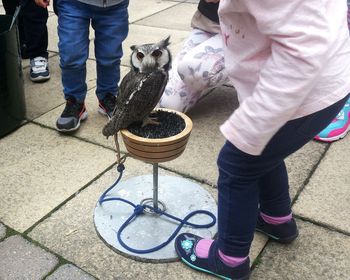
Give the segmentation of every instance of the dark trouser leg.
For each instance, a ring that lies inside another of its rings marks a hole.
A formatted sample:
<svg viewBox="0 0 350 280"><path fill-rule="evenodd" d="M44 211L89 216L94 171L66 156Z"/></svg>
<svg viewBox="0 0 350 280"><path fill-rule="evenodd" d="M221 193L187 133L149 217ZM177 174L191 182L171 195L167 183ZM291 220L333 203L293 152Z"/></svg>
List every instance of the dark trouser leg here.
<svg viewBox="0 0 350 280"><path fill-rule="evenodd" d="M260 193L259 200L259 207L262 212L270 216L277 217L283 217L289 215L291 212L291 201L289 193L288 175L284 161L265 175L259 180L259 189Z"/></svg>
<svg viewBox="0 0 350 280"><path fill-rule="evenodd" d="M2 0L2 1L6 14L11 15L13 15L17 6L19 5L19 0Z"/></svg>
<svg viewBox="0 0 350 280"><path fill-rule="evenodd" d="M23 20L23 24L25 40L27 47L27 54L31 59L40 56L47 58L48 54L47 52L48 42L48 36L47 25L48 13L47 9L45 9L36 5L34 0L28 0L24 2L21 15Z"/></svg>

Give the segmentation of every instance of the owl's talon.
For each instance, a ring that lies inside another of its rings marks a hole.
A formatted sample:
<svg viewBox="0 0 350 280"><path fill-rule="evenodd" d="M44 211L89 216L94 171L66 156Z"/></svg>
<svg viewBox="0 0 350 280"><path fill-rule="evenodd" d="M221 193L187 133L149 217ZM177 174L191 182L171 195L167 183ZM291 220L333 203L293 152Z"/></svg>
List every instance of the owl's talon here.
<svg viewBox="0 0 350 280"><path fill-rule="evenodd" d="M143 127L147 125L158 125L161 123L157 121L157 118L152 118L148 117L144 119L142 123L141 127Z"/></svg>
<svg viewBox="0 0 350 280"><path fill-rule="evenodd" d="M119 164L121 162L120 149L118 141L118 134L117 132L114 136L115 145L116 147L116 151L117 163Z"/></svg>

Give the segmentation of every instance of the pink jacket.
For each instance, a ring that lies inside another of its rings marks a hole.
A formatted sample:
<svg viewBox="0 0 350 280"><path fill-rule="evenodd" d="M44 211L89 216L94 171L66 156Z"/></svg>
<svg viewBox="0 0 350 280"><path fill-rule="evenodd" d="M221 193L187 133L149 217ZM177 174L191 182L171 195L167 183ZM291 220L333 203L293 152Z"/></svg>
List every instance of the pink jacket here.
<svg viewBox="0 0 350 280"><path fill-rule="evenodd" d="M252 155L260 155L266 145L272 137L287 121L305 116L325 108L345 97L350 91L350 42L347 24L347 5L345 0L221 0L219 10L220 22L224 40L225 56L225 65L229 76L237 91L240 106L220 128L225 138L241 150Z"/></svg>

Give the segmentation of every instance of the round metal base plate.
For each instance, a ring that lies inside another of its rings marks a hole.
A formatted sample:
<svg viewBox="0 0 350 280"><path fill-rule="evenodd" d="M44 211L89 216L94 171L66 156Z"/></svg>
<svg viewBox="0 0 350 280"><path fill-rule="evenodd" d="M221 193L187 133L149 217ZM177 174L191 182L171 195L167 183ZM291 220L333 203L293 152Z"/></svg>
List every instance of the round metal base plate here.
<svg viewBox="0 0 350 280"><path fill-rule="evenodd" d="M160 250L151 253L143 254L138 254L127 250L117 241L117 232L124 222L132 215L134 208L128 204L120 201L107 201L101 205L97 203L94 213L94 221L97 232L104 242L113 249L125 256L138 260L148 262L169 262L177 260L177 256L174 247L174 240ZM164 204L167 213L182 219L191 212L197 210L206 210L217 216L217 209L216 202L209 193L199 185L181 177L167 176L159 176L158 181L158 194L159 200ZM170 219L163 215L159 215L152 213L145 213L136 217L127 227L123 232L121 236L123 242L133 249L144 250L152 248L165 242L175 230L178 224L176 221ZM120 182L114 189L110 191L107 197L119 197L128 200L136 205L141 203L142 200L153 196L153 175L143 175ZM195 229L189 226L184 226L179 233L190 232L206 238L211 238L215 235L217 228L216 224L210 228L204 229ZM207 215L199 214L191 218L188 222L199 224L207 224L213 220Z"/></svg>

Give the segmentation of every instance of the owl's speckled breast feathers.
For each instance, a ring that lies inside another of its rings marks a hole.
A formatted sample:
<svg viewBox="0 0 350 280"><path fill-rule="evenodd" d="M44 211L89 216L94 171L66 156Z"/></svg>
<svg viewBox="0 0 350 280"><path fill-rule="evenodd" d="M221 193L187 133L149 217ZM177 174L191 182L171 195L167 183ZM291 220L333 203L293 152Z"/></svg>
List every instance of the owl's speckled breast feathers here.
<svg viewBox="0 0 350 280"><path fill-rule="evenodd" d="M131 57L131 70L123 79L120 85L119 92L117 96L116 105L110 120L105 126L102 131L103 135L107 136L115 135L119 130L127 127L132 123L138 121L144 121L149 115L159 101L163 93L168 80L168 71L170 67L171 59L170 51L166 48L169 44L169 37L155 44L147 44L134 46L130 47L133 51Z"/></svg>

